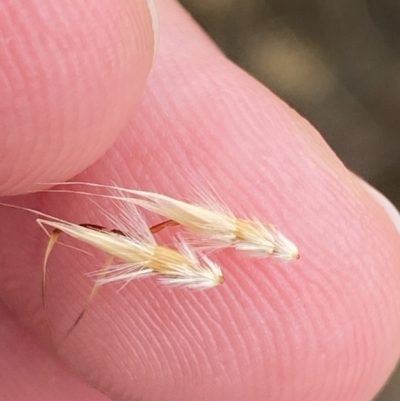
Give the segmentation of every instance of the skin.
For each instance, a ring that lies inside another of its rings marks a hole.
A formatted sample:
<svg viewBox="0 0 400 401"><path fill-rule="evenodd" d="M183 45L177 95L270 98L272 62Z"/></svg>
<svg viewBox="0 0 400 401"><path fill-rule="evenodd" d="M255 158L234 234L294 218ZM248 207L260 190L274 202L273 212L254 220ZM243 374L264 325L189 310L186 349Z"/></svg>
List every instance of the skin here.
<svg viewBox="0 0 400 401"><path fill-rule="evenodd" d="M49 78L35 94L32 59L18 60L32 101L18 106L12 103L12 91L8 95L9 107L40 121L28 138L26 120L16 119L0 132L8 141L7 154L2 158L0 188L4 195L28 192L39 183L60 182L83 170L108 149L107 153L73 180L97 182L155 191L179 198L189 197L199 175L206 188L215 189L232 211L256 216L275 225L300 248L301 260L285 264L268 259L252 259L232 250L217 252L213 258L223 266L226 281L222 286L206 291L164 288L151 279L133 282L117 293L118 286L103 286L86 316L59 350L57 362L45 350L58 343L85 304L93 282L83 274L101 268L106 256L64 237L62 242L91 251L91 256L60 245L50 257L46 311L42 309L40 297L40 273L47 239L35 222L35 215L16 210L0 207L0 286L2 327L0 333L0 387L4 399L23 400L22 385L29 389L29 399L142 400L184 401L211 400L289 401L313 400L369 401L380 390L396 364L400 350L400 243L398 231L383 207L359 179L347 170L328 147L314 128L281 100L226 59L181 7L171 0L157 1L160 29L158 55L146 82L154 51L152 20L145 2L129 2L131 30L120 33L128 45L125 58L130 61L118 86L102 64L103 48L95 50L92 68L81 67L82 79L78 83L67 62L64 86ZM3 199L11 204L31 207L73 222L111 226L89 199L77 195L41 193ZM42 98L50 89L60 95L64 113L50 125ZM98 17L83 37L90 43L107 23L116 25L125 14L121 12L108 20ZM102 97L100 91L88 92L101 77L114 95ZM31 23L37 27L51 21L52 10ZM67 9L60 17L84 30ZM113 54L120 37L104 45ZM119 213L115 204L98 202L113 213ZM50 67L58 68L57 57L48 56ZM110 2L103 1L98 6L110 11ZM78 85L80 96L74 98L73 84ZM150 215L150 223L162 221ZM51 323L51 337L45 319Z"/></svg>

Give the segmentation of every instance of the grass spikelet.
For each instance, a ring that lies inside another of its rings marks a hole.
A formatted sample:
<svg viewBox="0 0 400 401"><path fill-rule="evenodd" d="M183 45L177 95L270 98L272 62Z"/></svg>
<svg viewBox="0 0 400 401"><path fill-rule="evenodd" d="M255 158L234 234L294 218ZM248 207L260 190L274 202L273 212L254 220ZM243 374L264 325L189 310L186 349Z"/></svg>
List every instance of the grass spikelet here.
<svg viewBox="0 0 400 401"><path fill-rule="evenodd" d="M45 225L62 232L78 240L93 246L122 261L124 263L109 266L106 272L102 271L101 276L97 282L98 285L114 282L124 282L154 274L158 275L163 283L173 285L182 285L192 288L210 288L223 282L222 272L218 266L205 257L199 257L192 252L184 254L174 249L159 245L154 241L146 241L144 237L133 237L112 232L104 229L99 230L71 223L38 219L39 225ZM188 246L178 243L179 248Z"/></svg>
<svg viewBox="0 0 400 401"><path fill-rule="evenodd" d="M235 217L227 208L216 205L208 199L205 199L205 206L184 202L161 194L90 183L66 183L105 188L118 191L125 196L91 194L95 196L99 196L132 203L169 219L153 228L159 231L170 225L180 225L197 234L197 243L194 241L194 246L203 250L213 250L225 247L232 247L245 252L250 256L259 257L271 256L284 261L291 261L299 258L299 252L296 246L287 238L272 224L263 223L256 219L243 219ZM90 195L86 192L62 190L49 190L53 192L67 192Z"/></svg>

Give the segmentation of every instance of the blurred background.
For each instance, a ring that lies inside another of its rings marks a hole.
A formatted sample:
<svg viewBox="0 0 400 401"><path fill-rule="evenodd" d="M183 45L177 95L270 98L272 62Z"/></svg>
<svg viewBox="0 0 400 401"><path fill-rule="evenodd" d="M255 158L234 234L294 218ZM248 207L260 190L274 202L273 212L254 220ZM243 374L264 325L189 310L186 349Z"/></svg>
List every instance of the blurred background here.
<svg viewBox="0 0 400 401"><path fill-rule="evenodd" d="M369 182L383 193L400 209L400 0L179 0L216 42L228 57L261 81L312 123L349 168ZM400 401L400 368L393 377L376 401Z"/></svg>

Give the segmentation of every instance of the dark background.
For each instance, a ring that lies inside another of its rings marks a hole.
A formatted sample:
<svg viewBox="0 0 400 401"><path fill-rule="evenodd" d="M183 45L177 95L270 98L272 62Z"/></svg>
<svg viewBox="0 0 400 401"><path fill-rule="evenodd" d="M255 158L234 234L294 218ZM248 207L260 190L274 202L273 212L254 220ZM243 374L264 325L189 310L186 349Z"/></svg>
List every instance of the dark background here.
<svg viewBox="0 0 400 401"><path fill-rule="evenodd" d="M349 168L369 182L387 196L400 209L400 0L180 0L222 49L226 55L261 81L312 123ZM400 369L398 371L376 401L400 401Z"/></svg>

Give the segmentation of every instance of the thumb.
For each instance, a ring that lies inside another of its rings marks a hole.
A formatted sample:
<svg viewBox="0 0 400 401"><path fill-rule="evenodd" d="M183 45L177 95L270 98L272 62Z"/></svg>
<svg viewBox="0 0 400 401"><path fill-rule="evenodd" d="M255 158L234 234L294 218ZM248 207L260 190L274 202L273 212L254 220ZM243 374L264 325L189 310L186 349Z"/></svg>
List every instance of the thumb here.
<svg viewBox="0 0 400 401"><path fill-rule="evenodd" d="M145 0L122 1L102 0L82 3L67 1L43 2L20 0L2 3L0 14L2 25L0 47L0 62L2 69L0 84L0 194L7 195L21 193L36 189L38 183L62 181L70 178L87 167L105 153L127 122L146 80L153 59L155 42L151 9Z"/></svg>
<svg viewBox="0 0 400 401"><path fill-rule="evenodd" d="M399 234L387 213L358 179L344 167L313 127L270 92L223 57L181 8L170 0L158 2L162 33L159 55L140 103L127 127L107 154L76 179L104 183L116 182L122 186L160 192L179 198L188 194L188 174L202 174L231 208L273 223L299 247L301 260L283 265L267 259L249 259L237 252L224 251L212 256L224 267L226 283L209 291L197 292L160 287L151 280L135 281L116 295L113 286L104 286L91 309L64 346L62 357L77 374L114 399L240 401L319 401L323 400L368 401L378 392L394 368L400 352L400 257ZM0 210L3 231L0 290L5 306L28 327L44 338L44 331L39 324L41 314L39 287L32 284L39 275L45 241L39 228L20 211ZM59 247L53 253L48 289L49 313L56 334L62 336L85 303L91 283L82 275L101 266L102 259L74 253L66 247ZM86 198L56 194L38 194L25 198L25 204L76 223L105 224L101 214Z"/></svg>

